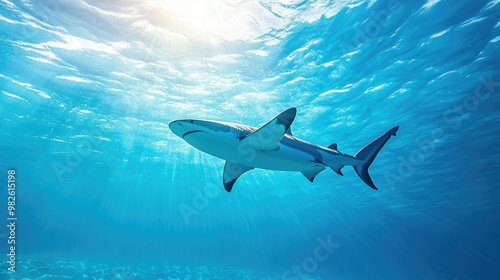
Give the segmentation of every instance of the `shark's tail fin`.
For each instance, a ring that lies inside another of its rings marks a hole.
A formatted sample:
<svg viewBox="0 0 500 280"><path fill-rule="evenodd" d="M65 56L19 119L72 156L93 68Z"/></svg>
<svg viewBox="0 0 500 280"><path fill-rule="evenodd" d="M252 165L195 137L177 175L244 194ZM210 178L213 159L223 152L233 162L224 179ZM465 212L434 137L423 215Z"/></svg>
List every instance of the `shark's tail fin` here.
<svg viewBox="0 0 500 280"><path fill-rule="evenodd" d="M356 153L354 157L360 161L353 165L354 169L359 176L367 185L376 190L378 189L374 184L368 172L368 169L379 152L386 143L390 138L391 136L395 136L400 126L396 126L375 140L373 141Z"/></svg>

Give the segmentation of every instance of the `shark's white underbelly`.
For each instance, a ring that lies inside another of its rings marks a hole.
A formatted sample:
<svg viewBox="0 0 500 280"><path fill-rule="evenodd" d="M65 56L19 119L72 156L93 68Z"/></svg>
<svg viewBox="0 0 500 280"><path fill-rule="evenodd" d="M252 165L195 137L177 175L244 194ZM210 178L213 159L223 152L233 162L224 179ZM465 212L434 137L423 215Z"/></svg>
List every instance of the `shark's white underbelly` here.
<svg viewBox="0 0 500 280"><path fill-rule="evenodd" d="M221 138L213 139L208 135L197 135L197 137L190 138L188 134L185 140L190 144L202 151L222 159L233 162L252 167L264 169L284 171L301 171L310 169L319 164L313 161L318 160L310 153L305 150L314 150L314 148L304 149L305 147L298 148L285 145L281 145L278 151L262 151L242 145L237 139L228 139L222 142ZM321 151L315 150L316 154Z"/></svg>
<svg viewBox="0 0 500 280"><path fill-rule="evenodd" d="M302 151L293 149L284 145L282 145L279 150L275 151L256 151L255 158L249 162L248 158L242 157L238 162L241 164L246 165L253 166L257 168L274 170L287 171L298 171L307 170L312 168L318 163L314 163L315 158L309 154Z"/></svg>

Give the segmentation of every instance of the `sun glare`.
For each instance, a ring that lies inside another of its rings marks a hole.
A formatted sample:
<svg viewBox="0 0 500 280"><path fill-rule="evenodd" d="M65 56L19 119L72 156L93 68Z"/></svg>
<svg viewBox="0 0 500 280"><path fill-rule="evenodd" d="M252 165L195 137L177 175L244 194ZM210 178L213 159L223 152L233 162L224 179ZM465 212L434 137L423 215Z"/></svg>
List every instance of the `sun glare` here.
<svg viewBox="0 0 500 280"><path fill-rule="evenodd" d="M171 24L175 22L177 32L183 33L184 35L201 37L211 41L224 40L246 39L261 34L265 31L258 19L266 15L265 11L259 10L254 3L238 0L170 0L166 1L156 0L150 0L152 7L156 10L157 16L166 17L165 20ZM163 27L168 28L168 26Z"/></svg>
<svg viewBox="0 0 500 280"><path fill-rule="evenodd" d="M218 16L214 8L214 1L206 0L172 0L167 2L168 3L166 8L173 14L177 17L177 19L198 29L212 30L218 26L223 19L219 16Z"/></svg>

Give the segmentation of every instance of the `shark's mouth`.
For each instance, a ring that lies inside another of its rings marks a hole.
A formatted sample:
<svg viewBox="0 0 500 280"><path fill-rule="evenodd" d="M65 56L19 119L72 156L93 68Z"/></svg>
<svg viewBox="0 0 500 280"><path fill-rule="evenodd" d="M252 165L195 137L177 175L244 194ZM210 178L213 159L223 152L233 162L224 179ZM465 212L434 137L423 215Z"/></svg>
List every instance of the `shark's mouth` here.
<svg viewBox="0 0 500 280"><path fill-rule="evenodd" d="M183 134L182 138L183 138L188 135L194 133L201 132L205 132L201 130L192 130L194 131L190 131Z"/></svg>

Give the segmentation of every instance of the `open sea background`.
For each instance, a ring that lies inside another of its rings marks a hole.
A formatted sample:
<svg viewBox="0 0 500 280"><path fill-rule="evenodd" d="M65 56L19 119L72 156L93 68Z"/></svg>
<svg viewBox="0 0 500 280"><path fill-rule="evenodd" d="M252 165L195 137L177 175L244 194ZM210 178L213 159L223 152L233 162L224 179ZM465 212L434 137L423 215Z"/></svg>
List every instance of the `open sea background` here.
<svg viewBox="0 0 500 280"><path fill-rule="evenodd" d="M8 273L8 228L0 226L0 279L452 279L500 279L500 176L500 0L343 0L339 1L161 0L0 0L0 186L0 220L7 225L7 170L16 169L16 273ZM325 146L338 142L340 151L351 155L396 124L402 128L387 144L369 169L379 192L368 188L348 166L342 177L327 169L312 184L299 173L254 170L241 177L230 194L224 191L221 180L224 161L196 150L168 130L169 121L186 118L210 119L260 126L291 106L299 110L292 128L295 136Z"/></svg>

